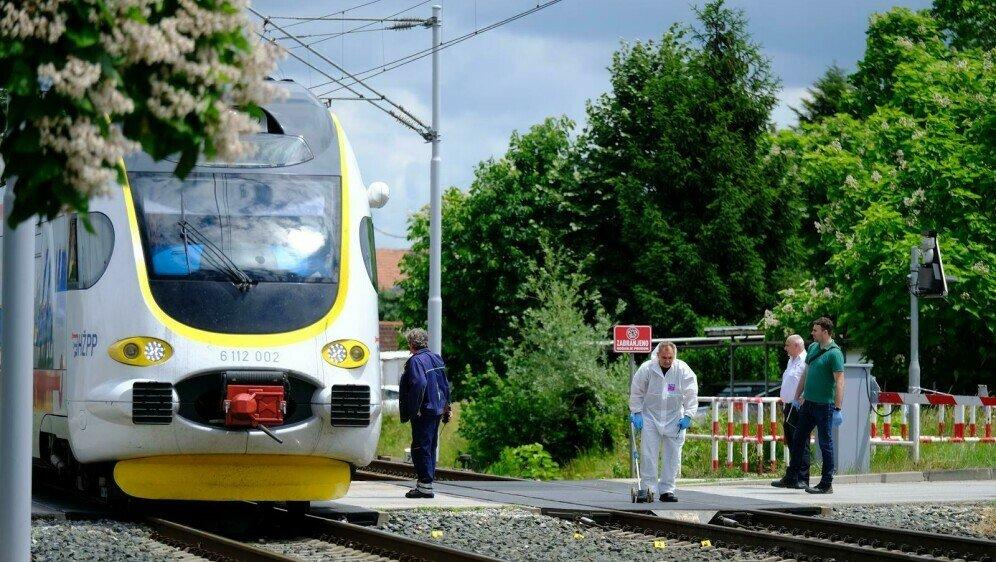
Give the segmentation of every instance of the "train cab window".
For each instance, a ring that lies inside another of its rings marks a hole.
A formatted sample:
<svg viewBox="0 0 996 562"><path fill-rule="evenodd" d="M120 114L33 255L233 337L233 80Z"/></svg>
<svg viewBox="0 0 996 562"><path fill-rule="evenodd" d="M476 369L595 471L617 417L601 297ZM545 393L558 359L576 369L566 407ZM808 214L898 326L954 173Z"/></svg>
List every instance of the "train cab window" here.
<svg viewBox="0 0 996 562"><path fill-rule="evenodd" d="M228 280L235 270L257 283L276 282L338 284L340 221L340 179L335 176L272 175L266 174L192 174L183 182L171 174L133 173L129 175L136 200L152 280Z"/></svg>
<svg viewBox="0 0 996 562"><path fill-rule="evenodd" d="M114 233L112 223L106 215L94 212L86 214L93 231L88 230L85 222L76 215L71 215L68 230L68 261L67 284L69 289L89 289L101 278L109 263L114 245Z"/></svg>
<svg viewBox="0 0 996 562"><path fill-rule="evenodd" d="M374 229L371 217L362 217L360 224L360 230L359 234L362 257L372 284L377 288L377 272Z"/></svg>

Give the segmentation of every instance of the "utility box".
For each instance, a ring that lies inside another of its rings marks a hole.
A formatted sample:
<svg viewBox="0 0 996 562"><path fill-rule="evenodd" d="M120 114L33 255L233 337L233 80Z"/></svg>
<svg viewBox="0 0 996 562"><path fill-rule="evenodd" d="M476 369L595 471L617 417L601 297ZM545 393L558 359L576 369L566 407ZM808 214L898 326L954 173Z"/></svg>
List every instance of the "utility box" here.
<svg viewBox="0 0 996 562"><path fill-rule="evenodd" d="M858 363L846 363L844 367L845 388L842 403L843 423L832 431L834 445L835 465L837 474L854 473L868 473L870 466L870 427L869 416L873 401L877 400L878 386L872 374L872 364Z"/></svg>

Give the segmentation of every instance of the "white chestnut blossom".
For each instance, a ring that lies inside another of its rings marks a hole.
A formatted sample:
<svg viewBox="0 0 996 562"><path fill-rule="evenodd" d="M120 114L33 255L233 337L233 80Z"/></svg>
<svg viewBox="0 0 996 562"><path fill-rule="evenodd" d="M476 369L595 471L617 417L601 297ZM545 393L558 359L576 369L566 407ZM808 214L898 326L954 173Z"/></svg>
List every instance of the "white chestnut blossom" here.
<svg viewBox="0 0 996 562"><path fill-rule="evenodd" d="M234 107L263 104L285 93L275 82L266 80L282 50L273 42L250 42L251 48L244 51L224 41L218 45L218 34L240 33L249 38L253 31L245 11L248 0L224 0L217 9L204 7L196 0L178 0L175 6L155 0L105 0L99 4L93 0L0 0L0 42L23 41L27 48L56 55L37 65L38 95L54 98L46 113L18 129L33 128L39 132L39 148L43 154L58 155L63 164L63 181L79 192L92 196L112 187L117 174L116 166L124 156L141 148L138 143L125 137L120 127L113 125L116 117L132 114L141 107L142 116L166 128L199 123L206 151L227 162L245 155L250 145L242 137L259 131L257 121ZM82 58L67 39L72 20L65 15L84 12L98 32L96 43L112 58L111 68ZM148 89L134 87L135 75L148 82Z"/></svg>
<svg viewBox="0 0 996 562"><path fill-rule="evenodd" d="M108 188L116 173L114 167L125 155L140 148L138 144L124 137L119 128L111 127L106 137L97 126L87 119L72 120L66 117L54 118L43 116L37 123L41 145L45 150L55 152L65 156L66 168L64 174L78 190L91 196L103 194Z"/></svg>
<svg viewBox="0 0 996 562"><path fill-rule="evenodd" d="M48 83L56 91L71 98L82 98L92 86L100 80L101 74L101 69L99 65L85 61L71 55L66 58L66 64L60 69L56 69L54 64L48 63L39 66L37 72L39 79Z"/></svg>
<svg viewBox="0 0 996 562"><path fill-rule="evenodd" d="M66 18L58 10L64 0L44 0L32 2L16 2L6 1L0 2L0 28L4 34L17 39L37 38L54 45L66 30Z"/></svg>

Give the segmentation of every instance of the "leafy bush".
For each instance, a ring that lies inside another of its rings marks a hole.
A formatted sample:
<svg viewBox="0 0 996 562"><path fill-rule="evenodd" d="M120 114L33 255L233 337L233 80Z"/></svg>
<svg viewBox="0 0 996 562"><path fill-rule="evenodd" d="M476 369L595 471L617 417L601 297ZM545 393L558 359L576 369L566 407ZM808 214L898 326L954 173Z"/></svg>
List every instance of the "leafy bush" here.
<svg viewBox="0 0 996 562"><path fill-rule="evenodd" d="M498 459L504 448L539 442L559 463L569 460L581 451L611 447L615 435L624 435L628 373L625 362L609 360L606 348L595 343L606 339L611 324L605 312L597 305L597 294L582 294L581 288L586 280L582 274L565 270L567 259L546 249L544 266L532 265L523 292L533 305L514 326L519 337L502 342L508 356L507 369L503 377L490 364L483 375L469 377L467 383L470 399L459 431L468 439L469 451L477 462L488 464ZM586 311L593 311L594 326L585 322Z"/></svg>
<svg viewBox="0 0 996 562"><path fill-rule="evenodd" d="M489 473L541 480L551 480L559 477L559 466L541 444L534 443L515 447L507 447L502 450L497 461L487 468Z"/></svg>

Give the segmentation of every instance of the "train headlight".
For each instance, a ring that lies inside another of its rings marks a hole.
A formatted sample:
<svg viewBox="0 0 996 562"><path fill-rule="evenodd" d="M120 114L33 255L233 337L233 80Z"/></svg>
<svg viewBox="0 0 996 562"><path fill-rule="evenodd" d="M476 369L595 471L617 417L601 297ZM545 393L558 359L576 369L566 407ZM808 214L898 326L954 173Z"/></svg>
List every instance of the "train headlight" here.
<svg viewBox="0 0 996 562"><path fill-rule="evenodd" d="M370 353L366 345L359 341L355 340L339 340L326 344L322 350L322 356L325 361L331 365L344 368L355 368L366 364L369 359Z"/></svg>
<svg viewBox="0 0 996 562"><path fill-rule="evenodd" d="M169 360L173 354L173 350L168 342L155 338L138 336L119 340L108 347L108 356L121 363L134 366L150 366L160 364Z"/></svg>

